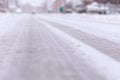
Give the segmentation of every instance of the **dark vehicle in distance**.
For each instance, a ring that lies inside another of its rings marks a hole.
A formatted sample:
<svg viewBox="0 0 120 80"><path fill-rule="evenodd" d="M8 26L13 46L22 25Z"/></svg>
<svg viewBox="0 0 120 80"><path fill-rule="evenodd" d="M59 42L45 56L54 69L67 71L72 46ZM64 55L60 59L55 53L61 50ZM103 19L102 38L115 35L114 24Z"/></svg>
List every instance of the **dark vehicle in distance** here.
<svg viewBox="0 0 120 80"><path fill-rule="evenodd" d="M68 3L64 5L63 8L63 12L66 13L72 13L73 9L72 3Z"/></svg>
<svg viewBox="0 0 120 80"><path fill-rule="evenodd" d="M86 13L87 8L85 7L87 6L82 5L78 5L75 7L75 11L79 13Z"/></svg>

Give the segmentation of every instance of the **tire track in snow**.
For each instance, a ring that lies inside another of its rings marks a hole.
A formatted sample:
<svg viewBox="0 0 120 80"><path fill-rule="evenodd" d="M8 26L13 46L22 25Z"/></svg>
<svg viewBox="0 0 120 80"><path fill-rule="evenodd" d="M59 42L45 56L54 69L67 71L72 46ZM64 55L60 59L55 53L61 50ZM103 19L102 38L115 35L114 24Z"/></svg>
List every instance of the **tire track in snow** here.
<svg viewBox="0 0 120 80"><path fill-rule="evenodd" d="M105 39L103 39L99 37L89 34L79 30L73 28L68 26L62 25L57 23L49 22L53 25L55 26L53 27L56 27L65 32L69 34L79 40L95 48L103 53L105 53L107 55L120 62L120 45L111 41L109 41Z"/></svg>

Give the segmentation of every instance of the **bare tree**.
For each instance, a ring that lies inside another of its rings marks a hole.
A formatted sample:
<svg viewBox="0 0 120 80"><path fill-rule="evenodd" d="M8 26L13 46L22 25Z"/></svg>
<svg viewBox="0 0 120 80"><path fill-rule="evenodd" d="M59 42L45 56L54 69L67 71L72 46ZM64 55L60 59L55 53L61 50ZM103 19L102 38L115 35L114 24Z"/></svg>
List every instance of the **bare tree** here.
<svg viewBox="0 0 120 80"><path fill-rule="evenodd" d="M98 2L101 3L109 3L116 4L120 4L120 0L93 0Z"/></svg>

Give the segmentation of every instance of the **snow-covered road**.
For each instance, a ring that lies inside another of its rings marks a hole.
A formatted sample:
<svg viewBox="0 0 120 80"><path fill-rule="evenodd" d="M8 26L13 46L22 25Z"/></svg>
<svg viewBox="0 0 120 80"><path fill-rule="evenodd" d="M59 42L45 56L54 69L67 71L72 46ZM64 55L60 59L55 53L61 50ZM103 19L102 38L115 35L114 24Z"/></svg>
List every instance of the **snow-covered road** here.
<svg viewBox="0 0 120 80"><path fill-rule="evenodd" d="M8 24L3 26L8 26L10 27L5 27L3 31L5 33L0 35L0 80L120 80L120 63L115 60L112 58L102 53L95 49L95 48L100 46L100 50L101 49L102 45L93 45L92 47L88 45L94 37L94 35L92 39L91 35L88 35L79 31L79 33L74 32L74 29L71 30L71 28L69 29L63 25L58 24L45 21L37 16L33 15L25 15L21 16L13 15L16 17L13 17L9 20L3 21L5 22L0 24L3 24L8 21ZM71 31L75 34L81 35L82 39L78 39L75 35L71 34ZM83 38L87 40L84 41L88 44L81 43L84 42ZM106 45L107 41L102 40ZM95 37L95 41L100 40ZM87 39L83 37L87 37L91 39ZM113 43L107 42L111 44ZM117 48L117 46L114 47ZM119 49L119 44L118 47Z"/></svg>
<svg viewBox="0 0 120 80"><path fill-rule="evenodd" d="M106 16L102 15L104 16L99 15L101 16L95 15L97 16L93 15L91 18L91 15L82 15L75 14L71 15L53 15L49 16L49 15L39 16L43 19L46 20L56 27L72 36L75 38L76 38L81 41L95 48L103 53L108 54L106 55L110 56L116 60L120 62L120 25L118 20L120 20L120 16L118 15L116 15L112 16L114 15L109 16L111 15ZM99 19L96 19L97 18Z"/></svg>

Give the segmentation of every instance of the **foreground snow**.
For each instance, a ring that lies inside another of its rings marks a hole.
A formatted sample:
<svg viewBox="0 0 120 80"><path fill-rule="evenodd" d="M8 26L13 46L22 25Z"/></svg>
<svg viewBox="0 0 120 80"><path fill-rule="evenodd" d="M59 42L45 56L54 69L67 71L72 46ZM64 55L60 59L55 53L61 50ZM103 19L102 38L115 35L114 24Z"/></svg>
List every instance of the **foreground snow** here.
<svg viewBox="0 0 120 80"><path fill-rule="evenodd" d="M52 29L54 33L58 35L59 37L60 35L62 39L67 39L67 40L72 42L77 49L78 50L74 53L78 56L84 57L88 64L92 66L97 71L101 74L102 74L107 77L105 78L108 80L119 80L120 78L120 63L118 62L117 62L111 58L106 55L104 55L104 54L89 46L70 36L65 33L61 31L56 28L52 28L52 26L50 24L43 22L47 27L48 25L48 28ZM83 51L84 55L81 53L79 52ZM80 45L80 47L77 46Z"/></svg>
<svg viewBox="0 0 120 80"><path fill-rule="evenodd" d="M0 55L0 76L1 74L0 79L3 80L3 79L10 80L8 79L17 80L34 80L32 79L41 80L49 80L47 79L54 80L70 80L75 79L80 80L96 80L96 78L99 80L100 76L104 77L104 80L120 80L120 63L111 58L97 50L93 47L89 46L81 41L74 38L70 35L64 32L47 22L41 19L43 19L51 21L65 25L68 25L72 27L72 28L76 28L95 35L106 39L105 35L109 37L108 40L109 40L118 36L118 35L110 37L111 33L112 34L120 33L119 32L118 27L119 23L113 21L112 25L113 24L115 24L115 28L110 24L102 23L100 23L104 21L96 19L97 20L101 22L96 22L94 21L92 17L88 19L86 15L78 16L77 14L73 15L41 15L40 17L35 15L16 15L6 14L8 15L0 16L3 21L0 21L1 26L0 27L1 32L0 33L0 45L1 43L0 50L1 54ZM108 28L109 27L105 25L109 25L112 29ZM117 44L117 40L110 40L116 42ZM79 17L84 18L85 16L85 19L80 19ZM86 22L86 20L92 21L90 22ZM104 16L99 18L104 19ZM97 26L99 23L99 29ZM82 24L82 27L78 26ZM115 30L117 31L113 31L113 29ZM118 39L120 38L115 38Z"/></svg>
<svg viewBox="0 0 120 80"><path fill-rule="evenodd" d="M6 31L8 33L10 31L14 29L16 24L21 20L22 16L20 16L13 14L9 14L11 13L4 14L0 13L0 36L4 35L5 33L6 35Z"/></svg>

